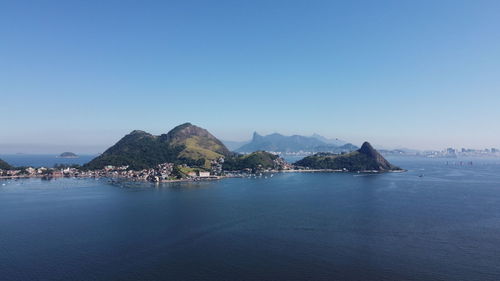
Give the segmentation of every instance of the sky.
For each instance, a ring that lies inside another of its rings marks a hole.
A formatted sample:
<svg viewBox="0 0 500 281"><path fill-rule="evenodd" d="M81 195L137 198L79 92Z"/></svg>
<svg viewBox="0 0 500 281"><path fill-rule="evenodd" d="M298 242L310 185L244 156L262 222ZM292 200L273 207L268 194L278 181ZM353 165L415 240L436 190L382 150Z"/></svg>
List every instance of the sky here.
<svg viewBox="0 0 500 281"><path fill-rule="evenodd" d="M100 152L136 128L155 134L166 133L178 124L189 122L205 128L222 140L249 140L254 132L310 135L314 133L359 144L366 140L383 147L406 147L420 149L440 149L451 146L477 148L500 147L500 16L500 1L431 0L411 1L268 1L14 1L2 0L0 7L0 153L33 152L55 152L63 149L84 153Z"/></svg>

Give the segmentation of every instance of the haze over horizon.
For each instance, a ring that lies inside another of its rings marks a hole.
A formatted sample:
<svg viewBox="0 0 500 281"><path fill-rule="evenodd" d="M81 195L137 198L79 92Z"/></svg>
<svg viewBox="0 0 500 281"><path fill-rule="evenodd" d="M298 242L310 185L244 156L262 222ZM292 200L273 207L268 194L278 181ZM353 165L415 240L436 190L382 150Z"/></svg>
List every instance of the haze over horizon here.
<svg viewBox="0 0 500 281"><path fill-rule="evenodd" d="M84 1L1 1L0 6L0 35L4 44L0 44L0 116L3 121L0 133L0 153L56 153L68 150L80 153L97 153L115 143L124 135L137 128L159 136L185 121L207 129L221 140L249 140L254 130L263 135L276 132L286 135L311 135L315 133L331 138L337 138L359 145L366 140L375 145L391 148L442 149L449 147L483 148L500 147L500 132L495 129L500 118L500 79L500 1L457 1L237 1Z"/></svg>
<svg viewBox="0 0 500 281"><path fill-rule="evenodd" d="M0 155L3 154L59 154L64 151L69 151L84 155L96 155L101 153L121 139L125 135L131 132L131 130L106 143L85 143L76 141L76 142L69 140L65 143L15 143L17 144L9 143L0 144ZM374 142L368 139L357 141L352 141L339 137L320 135L329 139L338 139L359 146L365 141L371 142L376 149L413 149L425 151L426 150L442 150L448 147L481 149L493 147L471 147L455 145L457 146L450 145L436 148L428 148L410 147L402 145L398 145L392 146ZM224 142L244 143L252 140L252 134L244 139L232 140L220 138ZM262 135L267 135L275 133L283 134L281 133L272 131L268 133L264 133L256 132ZM164 132L154 133L152 135L160 135L168 132L168 130ZM286 136L299 135L298 134L291 134L284 134ZM307 136L311 136L316 133L304 135ZM152 132L145 130L149 133ZM217 134L213 134L217 137Z"/></svg>

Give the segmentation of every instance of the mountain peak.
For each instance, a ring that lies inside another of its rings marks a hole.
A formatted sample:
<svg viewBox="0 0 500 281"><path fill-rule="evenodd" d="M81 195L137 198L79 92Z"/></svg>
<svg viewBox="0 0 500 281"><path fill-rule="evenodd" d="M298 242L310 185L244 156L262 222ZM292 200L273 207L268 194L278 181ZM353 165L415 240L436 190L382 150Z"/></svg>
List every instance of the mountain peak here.
<svg viewBox="0 0 500 281"><path fill-rule="evenodd" d="M229 155L230 151L226 148L224 144L209 132L205 129L194 125L190 123L185 123L178 126L173 129L165 135L162 135L162 139L166 141L171 145L183 145L190 149L193 145L198 148L212 151L225 156ZM211 158L216 158L215 156Z"/></svg>
<svg viewBox="0 0 500 281"><path fill-rule="evenodd" d="M148 138L154 138L156 137L151 134L142 130L134 130L127 135L126 135L120 140L125 141L131 141L139 139Z"/></svg>
<svg viewBox="0 0 500 281"><path fill-rule="evenodd" d="M187 127L194 126L192 123L188 122L181 124L175 127L174 126L174 130L176 128L183 128Z"/></svg>
<svg viewBox="0 0 500 281"><path fill-rule="evenodd" d="M252 139L255 140L260 138L263 136L259 135L256 131L253 133L253 135Z"/></svg>
<svg viewBox="0 0 500 281"><path fill-rule="evenodd" d="M193 125L191 123L187 122L185 123L184 123L175 127L168 132L168 134L172 134L183 130L184 129L191 127L193 127Z"/></svg>
<svg viewBox="0 0 500 281"><path fill-rule="evenodd" d="M127 165L134 169L138 169L149 168L162 163L180 163L194 165L207 168L211 166L211 161L223 157L231 155L230 151L215 137L206 130L188 123L185 123L176 127L166 134L159 136L155 136L140 130L136 130L119 140L116 144L109 148L102 154L85 165L86 168L93 169L99 169L107 165L111 165L118 166Z"/></svg>
<svg viewBox="0 0 500 281"><path fill-rule="evenodd" d="M178 138L183 139L187 137L196 136L197 136L216 138L210 134L207 130L189 123L185 123L177 126L167 133L168 138L171 139L173 138L178 139Z"/></svg>
<svg viewBox="0 0 500 281"><path fill-rule="evenodd" d="M386 162L388 163L385 159L378 151L374 149L370 143L365 141L362 145L358 152L368 156L380 162Z"/></svg>
<svg viewBox="0 0 500 281"><path fill-rule="evenodd" d="M148 133L142 130L134 130L130 133L128 134L131 135L139 135L148 134Z"/></svg>
<svg viewBox="0 0 500 281"><path fill-rule="evenodd" d="M361 148L354 152L342 155L326 153L319 153L305 158L296 162L296 165L319 169L346 169L350 171L402 171L399 167L395 166L390 163L372 147L370 143L364 142Z"/></svg>
<svg viewBox="0 0 500 281"><path fill-rule="evenodd" d="M360 149L359 148L359 152L369 155L372 155L377 152L376 151L369 142L365 141L362 145Z"/></svg>
<svg viewBox="0 0 500 281"><path fill-rule="evenodd" d="M369 142L364 142L358 152L367 156L374 161L374 163L378 166L377 169L380 170L399 170L401 169L391 164L376 150L375 150Z"/></svg>

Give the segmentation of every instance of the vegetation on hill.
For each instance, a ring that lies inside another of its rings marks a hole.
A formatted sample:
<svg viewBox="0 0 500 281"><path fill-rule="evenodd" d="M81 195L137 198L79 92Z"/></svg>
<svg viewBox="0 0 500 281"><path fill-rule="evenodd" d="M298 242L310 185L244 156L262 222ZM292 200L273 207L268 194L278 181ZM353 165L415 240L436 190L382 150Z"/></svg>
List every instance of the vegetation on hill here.
<svg viewBox="0 0 500 281"><path fill-rule="evenodd" d="M176 127L165 135L160 136L160 141L167 143L171 147L181 149L176 158L184 164L202 166L206 168L210 168L210 162L219 158L232 156L232 154L223 143L206 130L188 123L186 123ZM197 163L193 163L194 160Z"/></svg>
<svg viewBox="0 0 500 281"><path fill-rule="evenodd" d="M118 142L107 150L102 154L84 166L85 169L100 169L107 165L120 166L129 166L129 168L136 170L153 167L159 164L168 162L179 164L186 164L190 166L198 167L209 168L212 160L233 155L220 141L204 129L193 125L189 123L186 123L176 127L166 134L155 136L146 132L137 130L132 132L124 137Z"/></svg>
<svg viewBox="0 0 500 281"><path fill-rule="evenodd" d="M391 164L381 155L366 141L359 150L345 154L319 153L305 158L296 162L296 166L306 167L314 169L336 169L340 170L345 169L349 171L387 171L400 170L402 169Z"/></svg>
<svg viewBox="0 0 500 281"><path fill-rule="evenodd" d="M254 170L271 169L279 169L280 162L275 160L278 160L279 156L263 151L258 151L246 155L242 155L233 157L226 159L223 165L223 169L232 171L248 169Z"/></svg>
<svg viewBox="0 0 500 281"><path fill-rule="evenodd" d="M282 169L286 164L284 160L273 154L263 151L258 151L245 155L234 154L227 149L224 144L206 130L188 123L176 127L166 134L157 136L141 131L136 130L127 135L99 156L84 166L83 169L101 169L108 165L117 166L127 166L131 169L137 170L154 167L162 163L173 163L178 165L185 164L191 168L196 168L208 170L215 167L222 168L219 166L212 167L212 163L219 165L219 159L224 158L222 170L240 170L249 169L255 171L269 169ZM399 170L399 168L392 165L373 149L369 143L364 143L359 150L345 154L319 153L305 158L295 163L296 165L316 169L346 169L350 171L378 170L376 171ZM179 170L180 174L187 172Z"/></svg>
<svg viewBox="0 0 500 281"><path fill-rule="evenodd" d="M0 170L8 170L14 168L6 162L1 159L0 160Z"/></svg>

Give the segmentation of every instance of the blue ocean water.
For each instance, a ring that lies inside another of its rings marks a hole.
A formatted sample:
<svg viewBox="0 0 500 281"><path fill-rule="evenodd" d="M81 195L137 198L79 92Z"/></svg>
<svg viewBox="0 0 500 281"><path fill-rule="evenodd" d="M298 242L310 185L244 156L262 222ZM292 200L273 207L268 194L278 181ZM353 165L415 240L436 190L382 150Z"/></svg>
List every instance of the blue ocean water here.
<svg viewBox="0 0 500 281"><path fill-rule="evenodd" d="M474 160L471 166L468 161L420 159L397 158L391 161L409 170L405 173L369 174L331 173L282 173L260 178L235 178L212 182L160 184L129 182L114 183L103 179L62 179L47 181L36 179L0 181L0 280L351 280L500 280L500 160Z"/></svg>
<svg viewBox="0 0 500 281"><path fill-rule="evenodd" d="M0 155L0 159L5 161L14 166L21 166L44 167L52 167L57 164L63 164L67 165L76 164L82 165L90 161L98 155L81 155L77 158L58 158L57 155L50 154L44 155L18 154L10 155Z"/></svg>

